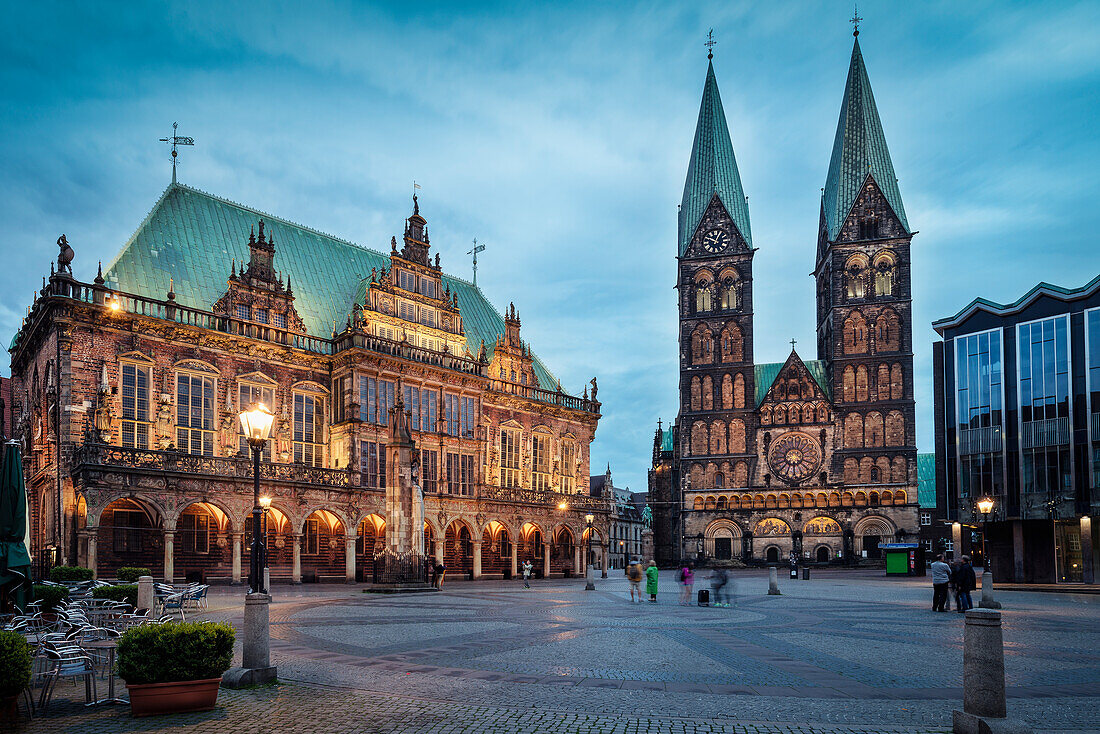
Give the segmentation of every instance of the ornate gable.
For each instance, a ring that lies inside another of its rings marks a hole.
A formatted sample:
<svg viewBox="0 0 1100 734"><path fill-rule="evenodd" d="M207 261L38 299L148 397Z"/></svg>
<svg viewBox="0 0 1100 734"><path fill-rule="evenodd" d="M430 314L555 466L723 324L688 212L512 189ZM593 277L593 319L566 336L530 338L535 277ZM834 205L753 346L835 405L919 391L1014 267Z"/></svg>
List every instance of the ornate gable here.
<svg viewBox="0 0 1100 734"><path fill-rule="evenodd" d="M872 175L868 174L860 191L838 232L836 242L850 242L908 237L909 234Z"/></svg>
<svg viewBox="0 0 1100 734"><path fill-rule="evenodd" d="M265 236L265 223L261 219L258 224L259 235L253 228L249 236L250 260L246 267L242 261L239 271L234 261L227 282L227 290L213 306L214 313L241 322L248 328L271 329L299 334L306 334L306 326L294 306L294 297L289 275L284 288L282 277L274 268L275 245L273 236Z"/></svg>
<svg viewBox="0 0 1100 734"><path fill-rule="evenodd" d="M703 215L684 254L688 257L710 257L716 254L703 250L702 241L705 235L712 230L717 229L728 231L732 239L730 243L720 254L741 253L748 251L749 247L719 195L715 193Z"/></svg>
<svg viewBox="0 0 1100 734"><path fill-rule="evenodd" d="M767 390L762 404L774 404L790 402L823 401L828 402L828 398L807 367L796 352L792 352Z"/></svg>

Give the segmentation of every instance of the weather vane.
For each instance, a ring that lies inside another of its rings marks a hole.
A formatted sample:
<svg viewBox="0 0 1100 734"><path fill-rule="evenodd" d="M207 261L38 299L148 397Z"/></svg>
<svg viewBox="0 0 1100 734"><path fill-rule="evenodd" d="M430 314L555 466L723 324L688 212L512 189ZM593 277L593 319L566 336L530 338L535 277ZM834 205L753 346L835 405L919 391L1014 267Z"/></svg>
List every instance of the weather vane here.
<svg viewBox="0 0 1100 734"><path fill-rule="evenodd" d="M476 279L477 269L477 254L480 252L485 250L485 244L478 244L477 239L473 238L473 249L466 254L473 256L473 284L476 288L477 281Z"/></svg>
<svg viewBox="0 0 1100 734"><path fill-rule="evenodd" d="M173 122L173 136L159 139L160 142L170 143L172 147L171 153L172 161L172 183L175 184L177 179L176 172L176 167L178 155L177 146L181 145L194 146L195 142L193 137L179 136L176 134L179 123Z"/></svg>
<svg viewBox="0 0 1100 734"><path fill-rule="evenodd" d="M855 11L853 17L849 21L854 25L854 31L853 35L858 38L859 32L859 23L864 19L858 15L858 5L855 5Z"/></svg>
<svg viewBox="0 0 1100 734"><path fill-rule="evenodd" d="M708 48L708 60L713 58L713 48L717 43L713 37L713 28L710 28L707 35L707 40L704 45Z"/></svg>

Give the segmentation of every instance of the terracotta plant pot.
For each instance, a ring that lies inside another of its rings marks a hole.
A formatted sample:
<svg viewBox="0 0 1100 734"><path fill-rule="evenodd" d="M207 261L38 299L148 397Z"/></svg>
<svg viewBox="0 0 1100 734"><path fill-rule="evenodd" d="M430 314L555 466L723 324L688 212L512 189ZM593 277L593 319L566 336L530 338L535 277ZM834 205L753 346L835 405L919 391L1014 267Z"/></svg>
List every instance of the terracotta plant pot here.
<svg viewBox="0 0 1100 734"><path fill-rule="evenodd" d="M173 682L153 684L126 684L130 697L132 715L136 717L162 714L194 712L211 710L215 707L221 678L213 678L204 680Z"/></svg>
<svg viewBox="0 0 1100 734"><path fill-rule="evenodd" d="M19 718L18 703L19 694L15 694L8 696L0 697L0 720L8 722L14 722Z"/></svg>

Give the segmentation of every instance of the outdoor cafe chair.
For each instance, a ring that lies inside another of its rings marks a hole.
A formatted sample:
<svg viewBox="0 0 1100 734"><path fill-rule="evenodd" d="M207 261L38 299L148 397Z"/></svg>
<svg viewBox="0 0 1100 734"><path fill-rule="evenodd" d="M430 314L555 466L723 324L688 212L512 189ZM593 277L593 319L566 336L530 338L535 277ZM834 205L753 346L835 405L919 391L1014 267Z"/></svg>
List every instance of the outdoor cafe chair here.
<svg viewBox="0 0 1100 734"><path fill-rule="evenodd" d="M94 661L81 647L69 645L54 645L46 644L45 651L53 667L46 674L40 700L39 708L45 712L56 688L57 681L64 678L73 680L84 679L87 704L97 700L96 683L96 673Z"/></svg>

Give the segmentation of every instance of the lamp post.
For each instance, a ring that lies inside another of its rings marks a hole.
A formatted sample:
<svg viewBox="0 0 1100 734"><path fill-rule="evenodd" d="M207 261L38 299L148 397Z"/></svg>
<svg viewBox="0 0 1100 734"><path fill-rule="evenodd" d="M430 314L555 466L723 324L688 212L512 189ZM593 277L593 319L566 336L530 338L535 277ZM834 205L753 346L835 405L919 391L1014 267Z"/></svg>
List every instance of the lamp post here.
<svg viewBox="0 0 1100 734"><path fill-rule="evenodd" d="M982 526L981 530L982 534L982 552L983 570L989 570L989 564L986 551L986 527L989 517L993 511L995 503L991 497L985 496L977 501L976 505L982 521Z"/></svg>
<svg viewBox="0 0 1100 734"><path fill-rule="evenodd" d="M585 517L587 529L587 548L586 569L586 582L585 591L596 590L592 578L591 563L591 555L594 515L587 513Z"/></svg>
<svg viewBox="0 0 1100 734"><path fill-rule="evenodd" d="M263 524L261 536L262 540L261 551L262 551L260 564L263 575L263 588L267 591L269 582L267 574L268 564L267 552L268 518L272 501L270 496L264 495L259 498L259 504L262 510Z"/></svg>
<svg viewBox="0 0 1100 734"><path fill-rule="evenodd" d="M264 543L261 533L261 524L263 509L260 503L259 489L260 485L260 460L261 454L270 434L274 416L262 403L255 403L239 414L240 423L253 455L254 491L254 504L252 512L253 526L250 554L249 593L264 593L262 569Z"/></svg>

